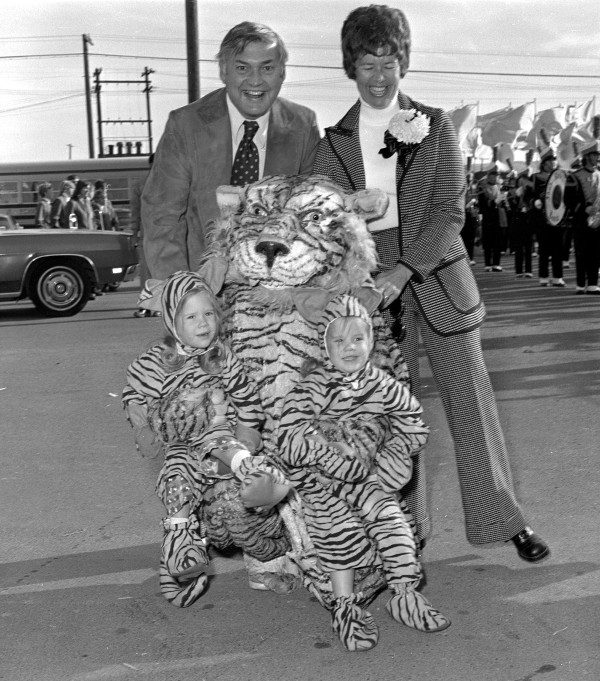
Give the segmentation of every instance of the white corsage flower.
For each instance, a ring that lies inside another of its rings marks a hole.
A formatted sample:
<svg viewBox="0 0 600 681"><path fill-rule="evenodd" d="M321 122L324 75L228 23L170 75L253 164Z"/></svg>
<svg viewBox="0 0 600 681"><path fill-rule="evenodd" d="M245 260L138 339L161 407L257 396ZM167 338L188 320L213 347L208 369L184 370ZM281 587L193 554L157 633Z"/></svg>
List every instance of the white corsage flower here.
<svg viewBox="0 0 600 681"><path fill-rule="evenodd" d="M409 110L402 110L395 114L391 119L388 128L390 133L400 142L408 144L420 144L429 132L430 128L429 117L421 112L411 109Z"/></svg>
<svg viewBox="0 0 600 681"><path fill-rule="evenodd" d="M384 136L384 141L385 147L378 152L385 158L389 158L395 153L400 151L413 149L424 140L429 133L430 129L430 121L429 117L421 112L414 109L398 111L390 120L389 124Z"/></svg>

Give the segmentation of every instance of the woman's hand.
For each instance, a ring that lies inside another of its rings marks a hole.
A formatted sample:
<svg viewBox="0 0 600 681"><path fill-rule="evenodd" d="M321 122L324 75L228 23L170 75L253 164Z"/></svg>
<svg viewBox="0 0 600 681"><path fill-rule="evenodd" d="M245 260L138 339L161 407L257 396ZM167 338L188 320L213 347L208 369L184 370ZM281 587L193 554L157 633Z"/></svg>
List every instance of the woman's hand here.
<svg viewBox="0 0 600 681"><path fill-rule="evenodd" d="M413 274L412 270L402 264L399 264L393 269L385 271L378 275L375 281L375 287L384 295L383 303L383 307L387 307L395 301L400 295Z"/></svg>

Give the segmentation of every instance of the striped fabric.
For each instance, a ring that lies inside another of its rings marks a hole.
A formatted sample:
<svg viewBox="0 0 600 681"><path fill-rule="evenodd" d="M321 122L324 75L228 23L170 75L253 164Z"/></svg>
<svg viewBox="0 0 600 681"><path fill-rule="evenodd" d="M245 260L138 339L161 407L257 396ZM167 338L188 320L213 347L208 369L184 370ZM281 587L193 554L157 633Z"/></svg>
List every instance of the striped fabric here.
<svg viewBox="0 0 600 681"><path fill-rule="evenodd" d="M425 444L428 430L420 418L421 408L406 387L384 372L369 365L356 374L344 375L327 363L296 384L285 400L278 432L279 452L289 477L305 503L307 524L322 564L332 570L364 566L362 560L368 556L364 533L377 546L388 584L419 580L420 574L412 527L399 506L395 491L400 489L410 476L412 464L411 454ZM365 478L365 468L355 466L356 460L342 455L322 441L315 440L315 427L320 434L330 432L337 426L354 450L362 449L361 431L377 423L383 421L387 431L379 438L381 446L374 446L371 458L373 474ZM365 524L362 528L357 522L357 517ZM323 474L329 482L323 485Z"/></svg>
<svg viewBox="0 0 600 681"><path fill-rule="evenodd" d="M259 430L264 419L256 385L246 377L241 364L228 347L224 346L225 353L222 373L218 376L206 374L201 370L195 357L189 357L185 364L176 372L167 372L161 360L161 345L156 345L133 361L127 371L127 384L123 392L123 402L126 410L134 405L147 413L150 407L153 414L164 413L155 408L157 403L187 395L193 390L222 388L229 399L228 420L232 427L237 423ZM182 430L172 425L152 422L157 435L163 439L167 438L168 451L157 484L157 493L161 499L166 500L166 481L175 474L179 474L192 485L195 500L194 507L200 503L201 491L194 488L198 479L202 477L199 461L188 453L188 443L169 439ZM190 432L189 437L198 440L202 437L202 432ZM202 419L198 419L199 428L206 424ZM185 409L189 406L182 400L181 409ZM169 409L168 414L179 410Z"/></svg>
<svg viewBox="0 0 600 681"><path fill-rule="evenodd" d="M515 497L507 454L494 397L483 358L479 330L485 311L460 235L464 214L464 170L452 123L445 112L417 103L400 92L399 103L402 109L414 108L430 117L431 131L418 148L410 154L404 165L397 164L398 201L400 228L374 234L382 269L392 268L400 261L415 273L402 295L406 335L401 345L409 366L412 391L419 397L418 346L421 333L446 413L455 446L468 540L475 544L507 540L523 529L525 523ZM360 105L358 101L336 126L327 129L318 150L314 170L331 178L348 189L364 189L364 170L360 150L358 130ZM417 523L419 537L426 537L431 530L426 501L424 465L420 454L414 457L414 476L403 492Z"/></svg>

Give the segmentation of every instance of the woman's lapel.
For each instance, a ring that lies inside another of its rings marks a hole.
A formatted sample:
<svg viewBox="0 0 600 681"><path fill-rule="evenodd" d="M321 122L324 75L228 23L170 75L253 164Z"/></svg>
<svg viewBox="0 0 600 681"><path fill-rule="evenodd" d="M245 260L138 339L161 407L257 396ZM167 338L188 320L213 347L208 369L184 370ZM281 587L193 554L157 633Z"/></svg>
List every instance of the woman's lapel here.
<svg viewBox="0 0 600 681"><path fill-rule="evenodd" d="M332 150L339 161L348 179L353 191L365 189L365 174L360 145L358 128L360 111L360 102L358 99L338 124L324 130Z"/></svg>

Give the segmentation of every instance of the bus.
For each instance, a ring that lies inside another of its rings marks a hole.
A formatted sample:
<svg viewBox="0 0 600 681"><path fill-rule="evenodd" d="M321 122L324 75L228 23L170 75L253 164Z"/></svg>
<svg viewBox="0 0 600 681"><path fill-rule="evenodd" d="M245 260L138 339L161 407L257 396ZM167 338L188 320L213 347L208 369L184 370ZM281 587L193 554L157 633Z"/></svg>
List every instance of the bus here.
<svg viewBox="0 0 600 681"><path fill-rule="evenodd" d="M148 155L147 156L105 157L97 159L0 164L0 212L11 215L13 220L25 228L35 227L35 216L38 200L37 187L43 182L49 182L52 186L53 199L59 194L62 181L73 174L80 179L89 181L93 184L98 180L103 180L108 186L108 197L115 207L119 220L119 229L130 229L130 199L132 188L136 182L145 177L149 169Z"/></svg>

